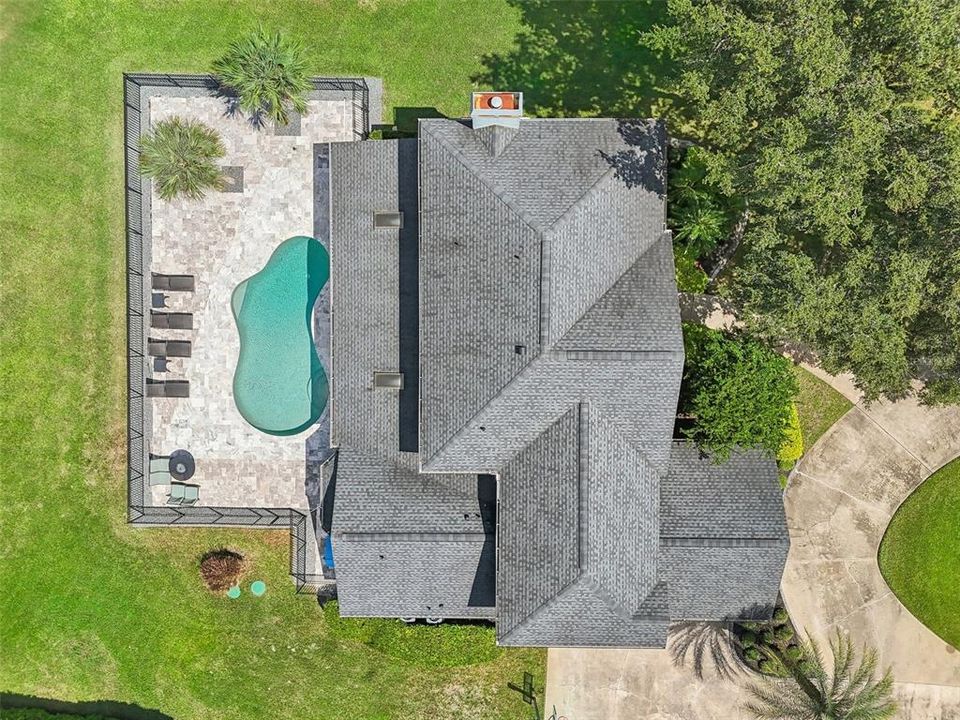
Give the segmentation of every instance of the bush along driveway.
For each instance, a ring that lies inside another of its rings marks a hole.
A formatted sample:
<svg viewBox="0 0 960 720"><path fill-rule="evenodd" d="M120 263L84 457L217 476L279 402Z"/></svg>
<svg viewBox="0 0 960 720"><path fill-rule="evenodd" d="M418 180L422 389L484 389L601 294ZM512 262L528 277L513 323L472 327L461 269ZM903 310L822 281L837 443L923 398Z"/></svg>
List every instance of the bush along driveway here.
<svg viewBox="0 0 960 720"><path fill-rule="evenodd" d="M781 589L785 603L796 625L824 644L834 628L846 629L857 644L868 644L878 649L881 665L892 667L903 718L936 718L960 715L960 652L927 628L905 608L883 579L878 564L878 548L895 510L930 474L960 453L960 407L924 408L911 398L895 402L878 402L866 407L861 401L841 419L808 452L791 475L785 498L792 544Z"/></svg>

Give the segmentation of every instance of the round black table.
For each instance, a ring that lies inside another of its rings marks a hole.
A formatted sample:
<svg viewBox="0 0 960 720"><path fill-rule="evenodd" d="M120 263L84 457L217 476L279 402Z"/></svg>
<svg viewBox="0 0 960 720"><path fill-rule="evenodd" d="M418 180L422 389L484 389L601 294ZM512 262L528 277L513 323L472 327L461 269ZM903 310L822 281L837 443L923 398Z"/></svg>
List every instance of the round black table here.
<svg viewBox="0 0 960 720"><path fill-rule="evenodd" d="M193 475L195 471L195 461L190 451L179 449L172 453L169 459L169 471L172 477L179 481L185 481L190 479Z"/></svg>

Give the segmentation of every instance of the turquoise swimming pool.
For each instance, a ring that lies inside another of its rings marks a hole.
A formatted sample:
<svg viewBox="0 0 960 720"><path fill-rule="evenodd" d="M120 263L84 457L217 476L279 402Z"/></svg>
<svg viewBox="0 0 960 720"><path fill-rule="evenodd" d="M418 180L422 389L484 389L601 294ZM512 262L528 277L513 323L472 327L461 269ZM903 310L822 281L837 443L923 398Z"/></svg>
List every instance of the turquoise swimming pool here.
<svg viewBox="0 0 960 720"><path fill-rule="evenodd" d="M291 435L302 431L317 421L324 411L328 397L328 379L317 354L311 329L312 311L317 298L329 277L329 256L323 245L312 237L298 236L287 239L277 247L262 270L238 285L232 295L231 304L240 339L240 349L233 385L235 404L244 419L262 432L275 435Z"/></svg>

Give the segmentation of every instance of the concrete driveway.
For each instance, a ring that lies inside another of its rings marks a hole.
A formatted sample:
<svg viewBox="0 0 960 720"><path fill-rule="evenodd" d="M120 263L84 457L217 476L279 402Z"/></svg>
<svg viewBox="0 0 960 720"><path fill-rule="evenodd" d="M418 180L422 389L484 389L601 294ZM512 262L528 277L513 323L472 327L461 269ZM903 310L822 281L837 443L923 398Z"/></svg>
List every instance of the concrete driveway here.
<svg viewBox="0 0 960 720"><path fill-rule="evenodd" d="M878 548L891 517L906 497L930 474L960 453L960 408L923 408L911 399L896 402L880 402L867 407L860 402L835 424L804 457L791 477L785 498L792 544L781 588L786 606L795 623L823 645L836 627L848 631L856 643L866 643L878 649L882 666L891 665L902 702L902 718L960 718L960 653L919 622L899 601L882 578L877 561Z"/></svg>
<svg viewBox="0 0 960 720"><path fill-rule="evenodd" d="M549 649L548 657L546 696L543 717L553 720L552 712L556 710L556 720L738 720L749 717L741 708L746 696L744 685L749 678L743 673L731 680L718 675L713 665L708 661L701 680L695 673L691 656L678 665L669 650L589 649Z"/></svg>

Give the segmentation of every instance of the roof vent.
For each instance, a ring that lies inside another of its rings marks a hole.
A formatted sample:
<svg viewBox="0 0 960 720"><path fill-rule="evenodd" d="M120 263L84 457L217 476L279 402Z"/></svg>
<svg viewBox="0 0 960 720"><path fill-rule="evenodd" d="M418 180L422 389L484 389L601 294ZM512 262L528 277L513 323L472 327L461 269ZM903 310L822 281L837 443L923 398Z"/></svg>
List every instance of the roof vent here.
<svg viewBox="0 0 960 720"><path fill-rule="evenodd" d="M374 228L401 229L403 225L403 216L402 212L383 211L385 212L374 212Z"/></svg>
<svg viewBox="0 0 960 720"><path fill-rule="evenodd" d="M475 130L492 125L497 125L515 129L519 127L519 121L523 113L523 94L518 92L480 92L472 94L471 111L472 125Z"/></svg>
<svg viewBox="0 0 960 720"><path fill-rule="evenodd" d="M402 390L404 386L403 381L403 374L399 372L375 371L373 374L373 384L375 388L394 390Z"/></svg>

